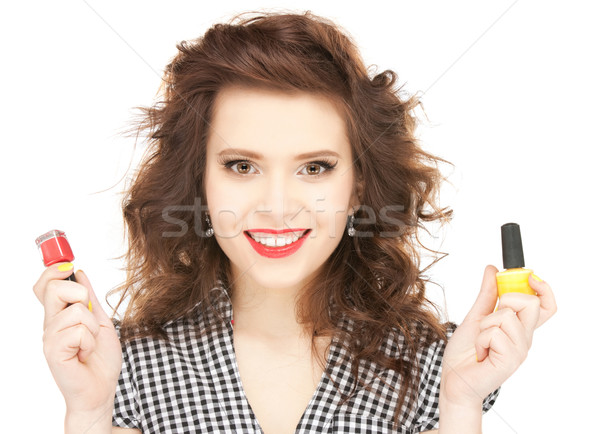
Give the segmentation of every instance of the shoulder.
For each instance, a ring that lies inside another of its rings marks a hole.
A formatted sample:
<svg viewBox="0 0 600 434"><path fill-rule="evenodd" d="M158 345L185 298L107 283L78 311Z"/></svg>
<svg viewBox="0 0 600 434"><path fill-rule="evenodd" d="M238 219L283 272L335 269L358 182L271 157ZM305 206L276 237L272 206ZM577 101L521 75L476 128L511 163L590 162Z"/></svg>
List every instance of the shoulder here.
<svg viewBox="0 0 600 434"><path fill-rule="evenodd" d="M232 316L232 310L228 295L223 288L215 288L204 301L197 303L176 318L170 320L155 328L158 332L151 333L149 328L145 328L140 325L128 326L127 333L123 333L123 321L116 317L111 319L123 346L134 346L154 342L176 342L192 338L196 338L200 335L207 335L217 330L222 331Z"/></svg>
<svg viewBox="0 0 600 434"><path fill-rule="evenodd" d="M450 322L442 324L445 330L445 338L440 339L436 338L432 332L428 332L423 326L414 325L410 330L410 340L409 340L404 332L394 328L387 334L383 342L381 350L384 355L391 358L402 358L406 360L412 360L416 357L421 364L426 363L431 360L441 358L445 349L447 342L457 328L457 324ZM409 341L414 343L409 346Z"/></svg>
<svg viewBox="0 0 600 434"><path fill-rule="evenodd" d="M390 423L399 419L404 427L412 432L420 432L433 427L428 421L436 417L438 392L441 376L442 360L447 341L457 327L455 323L445 323L444 327L446 332L443 338L432 338L438 333L428 333L425 329L414 326L408 331L402 331L398 328L391 328L385 332L378 346L381 359L359 360L356 374L350 371L354 361L349 351L345 349L342 353L344 362L334 374L340 379L341 389L350 390L350 385L346 382L351 380L359 382L358 387L344 400L342 414L368 415ZM361 328L351 321L346 324L350 333ZM399 394L401 390L407 390L401 403ZM366 403L377 403L376 407L371 407Z"/></svg>
<svg viewBox="0 0 600 434"><path fill-rule="evenodd" d="M439 376L441 372L443 355L448 341L458 326L455 323L449 322L444 324L446 333L445 338L441 339L428 340L424 339L420 340L420 345L416 353L416 357L421 371L421 382L427 381L427 377L435 376Z"/></svg>
<svg viewBox="0 0 600 434"><path fill-rule="evenodd" d="M123 361L123 365L131 374L132 378L138 378L149 373L156 374L190 360L195 360L199 363L204 363L210 358L214 347L222 341L227 333L227 329L222 322L217 322L210 318L209 314L200 309L196 309L192 314L181 317L162 326L159 334L153 334L145 333L143 329L136 329L124 339L122 333L122 321L114 319L113 323L121 342Z"/></svg>
<svg viewBox="0 0 600 434"><path fill-rule="evenodd" d="M230 375L232 347L229 345L231 328L223 321L219 322L203 309L198 309L165 324L161 329L161 336L151 336L141 333L136 337L122 340L123 365L116 392L113 416L113 423L123 427L148 429L153 432L165 432L163 424L174 426L180 423L188 423L193 427L198 415L191 414L182 406L173 407L169 401L165 401L161 397L182 396L202 396L202 416L207 418L227 395L223 390L228 385L214 381L220 375ZM121 321L113 320L117 333L121 336Z"/></svg>
<svg viewBox="0 0 600 434"><path fill-rule="evenodd" d="M444 336L440 337L440 333L420 324L412 324L403 330L397 327L391 327L373 339L377 349L377 353L389 360L403 360L411 365L428 365L438 360L441 365L441 359L447 343L458 326L452 322L445 322L442 326ZM347 346L355 333L361 333L362 326L352 319L345 316L338 324L339 329L344 330L343 337L339 340Z"/></svg>
<svg viewBox="0 0 600 434"><path fill-rule="evenodd" d="M419 390L423 393L428 394L435 393L441 377L443 356L448 341L458 326L455 323L449 322L444 324L446 335L444 339L427 340L423 338L420 342L420 346L416 352L415 356L418 367L418 372ZM431 387L433 384L435 387Z"/></svg>

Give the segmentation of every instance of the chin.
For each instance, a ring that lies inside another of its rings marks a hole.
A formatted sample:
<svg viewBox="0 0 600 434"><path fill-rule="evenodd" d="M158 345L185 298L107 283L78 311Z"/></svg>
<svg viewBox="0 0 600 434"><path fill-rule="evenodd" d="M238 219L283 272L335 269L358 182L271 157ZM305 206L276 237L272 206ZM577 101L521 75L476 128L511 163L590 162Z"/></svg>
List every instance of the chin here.
<svg viewBox="0 0 600 434"><path fill-rule="evenodd" d="M282 268L280 272L276 272L272 268L261 273L257 273L253 278L257 284L264 288L275 290L284 290L290 288L296 290L300 286L305 284L309 278L308 273L301 273L298 269L292 270Z"/></svg>

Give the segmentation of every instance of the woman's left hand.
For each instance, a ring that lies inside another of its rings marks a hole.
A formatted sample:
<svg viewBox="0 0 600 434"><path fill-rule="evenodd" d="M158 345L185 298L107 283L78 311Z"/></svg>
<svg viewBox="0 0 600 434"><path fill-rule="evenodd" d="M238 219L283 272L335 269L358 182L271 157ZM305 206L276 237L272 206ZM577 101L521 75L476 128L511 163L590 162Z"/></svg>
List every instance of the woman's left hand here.
<svg viewBox="0 0 600 434"><path fill-rule="evenodd" d="M545 281L537 281L530 274L529 279L530 287L537 292L538 296L519 293L506 293L500 299L497 310L493 311L497 303L496 267L488 265L485 270L481 291L473 306L460 326L456 329L448 343L444 352L440 396L448 402L462 406L470 406L481 405L486 396L498 388L524 361L531 346L534 330L548 320L557 310L555 299L550 287Z"/></svg>

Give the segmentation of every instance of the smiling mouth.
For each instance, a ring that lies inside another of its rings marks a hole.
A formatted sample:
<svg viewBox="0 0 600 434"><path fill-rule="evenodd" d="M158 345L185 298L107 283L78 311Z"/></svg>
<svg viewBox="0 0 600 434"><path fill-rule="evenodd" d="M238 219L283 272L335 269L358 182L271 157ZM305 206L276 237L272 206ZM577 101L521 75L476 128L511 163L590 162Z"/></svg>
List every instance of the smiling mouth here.
<svg viewBox="0 0 600 434"><path fill-rule="evenodd" d="M302 230L293 229L295 230L282 231L266 230L244 231L244 233L258 243L259 243L266 247L275 248L280 248L288 246L298 241L310 232L310 229Z"/></svg>

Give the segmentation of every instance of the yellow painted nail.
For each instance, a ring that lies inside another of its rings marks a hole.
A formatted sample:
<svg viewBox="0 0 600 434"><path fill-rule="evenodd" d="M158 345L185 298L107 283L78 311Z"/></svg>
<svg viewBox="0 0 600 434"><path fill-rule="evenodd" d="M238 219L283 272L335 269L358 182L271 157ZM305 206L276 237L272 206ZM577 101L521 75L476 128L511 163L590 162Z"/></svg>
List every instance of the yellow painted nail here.
<svg viewBox="0 0 600 434"><path fill-rule="evenodd" d="M541 278L536 275L532 273L533 274L531 274L534 280L541 282L544 281Z"/></svg>
<svg viewBox="0 0 600 434"><path fill-rule="evenodd" d="M88 306L89 311L92 312L92 303L93 302L89 301Z"/></svg>
<svg viewBox="0 0 600 434"><path fill-rule="evenodd" d="M57 270L62 272L66 271L69 271L73 269L74 267L75 266L71 263L64 263L56 267L59 269Z"/></svg>
<svg viewBox="0 0 600 434"><path fill-rule="evenodd" d="M476 362L479 363L478 357L476 353L475 357L476 355Z"/></svg>

